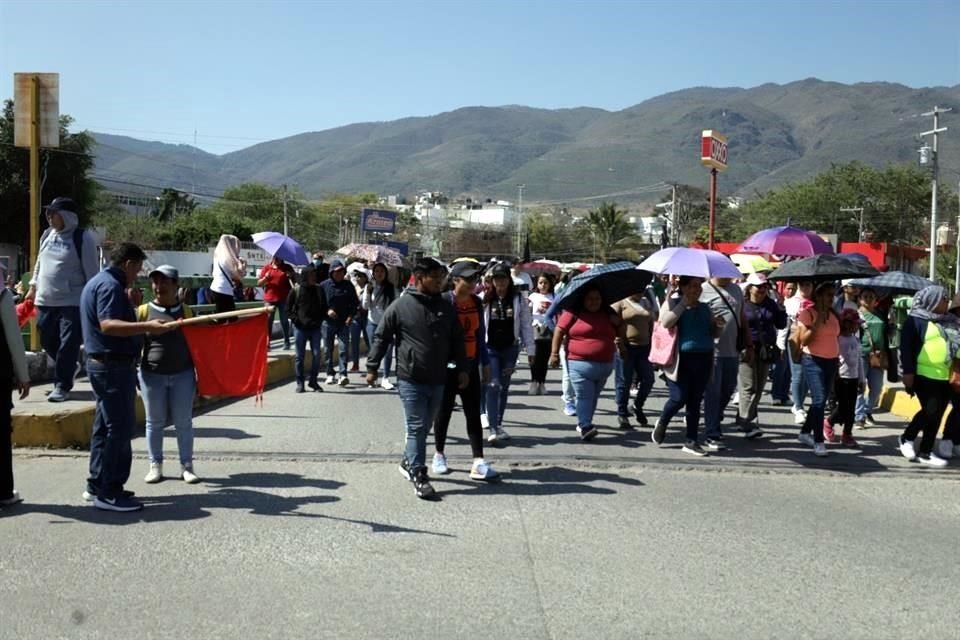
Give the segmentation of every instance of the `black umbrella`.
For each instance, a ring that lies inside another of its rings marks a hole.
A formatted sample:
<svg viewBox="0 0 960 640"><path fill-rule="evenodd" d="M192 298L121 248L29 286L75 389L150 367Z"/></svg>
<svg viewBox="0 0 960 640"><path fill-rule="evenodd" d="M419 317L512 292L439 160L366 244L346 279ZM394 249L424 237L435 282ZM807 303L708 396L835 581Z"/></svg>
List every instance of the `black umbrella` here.
<svg viewBox="0 0 960 640"><path fill-rule="evenodd" d="M912 294L934 283L928 279L901 271L890 271L875 277L855 279L851 284L861 288L868 288L885 291L891 294Z"/></svg>
<svg viewBox="0 0 960 640"><path fill-rule="evenodd" d="M829 281L852 278L869 278L879 275L878 271L871 265L860 260L851 260L839 255L821 254L806 258L790 261L785 263L768 275L768 279L778 281Z"/></svg>
<svg viewBox="0 0 960 640"><path fill-rule="evenodd" d="M572 278L555 299L545 316L548 324L553 325L560 312L575 306L582 299L582 290L588 285L595 286L600 290L604 305L610 305L645 289L653 277L652 273L638 269L634 263L626 261L597 266Z"/></svg>

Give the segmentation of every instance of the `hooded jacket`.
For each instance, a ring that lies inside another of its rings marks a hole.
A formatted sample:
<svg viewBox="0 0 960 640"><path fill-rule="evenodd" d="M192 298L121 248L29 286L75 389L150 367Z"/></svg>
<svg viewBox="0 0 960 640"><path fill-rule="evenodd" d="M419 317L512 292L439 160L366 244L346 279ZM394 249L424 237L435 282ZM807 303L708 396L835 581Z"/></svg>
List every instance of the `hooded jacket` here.
<svg viewBox="0 0 960 640"><path fill-rule="evenodd" d="M420 384L444 385L447 379L449 362L454 362L458 371L467 372L470 364L466 359L462 332L455 309L446 297L425 295L412 286L386 310L373 338L373 345L367 359L367 372L376 372L382 359L392 344L396 346L396 367L398 379Z"/></svg>
<svg viewBox="0 0 960 640"><path fill-rule="evenodd" d="M341 282L335 282L332 277L332 272L343 265L342 261L336 259L331 264L331 276L320 284L323 291L328 309L332 309L337 315L337 320L327 320L337 327L343 327L346 323L347 319L356 315L360 305L360 301L354 286L346 276Z"/></svg>
<svg viewBox="0 0 960 640"><path fill-rule="evenodd" d="M86 282L99 272L99 266L95 236L88 230L83 232L82 262L74 243L74 232L78 225L78 216L71 211L59 210L64 222L64 228L58 232L51 226L41 235L37 259L30 284L36 288L35 304L39 306L60 307L79 306L81 293Z"/></svg>

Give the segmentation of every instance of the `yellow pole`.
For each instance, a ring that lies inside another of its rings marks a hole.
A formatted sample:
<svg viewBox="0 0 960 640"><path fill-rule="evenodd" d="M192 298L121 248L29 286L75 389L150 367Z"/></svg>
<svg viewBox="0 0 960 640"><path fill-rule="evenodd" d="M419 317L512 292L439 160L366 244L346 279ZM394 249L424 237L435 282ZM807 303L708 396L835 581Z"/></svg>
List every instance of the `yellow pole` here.
<svg viewBox="0 0 960 640"><path fill-rule="evenodd" d="M31 270L35 266L38 255L40 203L39 166L40 134L40 107L39 103L40 87L40 77L34 76L31 80L31 92L30 159L30 191L29 226L30 234L29 267ZM30 341L32 351L39 351L39 338L35 318L31 322Z"/></svg>

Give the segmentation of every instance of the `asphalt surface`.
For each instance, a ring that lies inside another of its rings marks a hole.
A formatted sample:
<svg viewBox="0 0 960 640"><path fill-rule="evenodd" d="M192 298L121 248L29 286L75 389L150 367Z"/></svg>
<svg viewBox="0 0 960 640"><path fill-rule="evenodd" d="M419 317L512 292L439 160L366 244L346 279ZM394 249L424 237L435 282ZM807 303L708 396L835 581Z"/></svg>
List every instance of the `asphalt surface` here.
<svg viewBox="0 0 960 640"><path fill-rule="evenodd" d="M395 469L404 434L397 394L355 386L298 396L290 383L267 391L262 407L247 399L215 407L196 418L196 468L204 483L190 486L172 478L153 486L142 482L147 465L143 435L134 440L135 458L130 487L148 504L143 512L129 514L101 513L80 500L87 462L85 452L18 449L13 464L24 504L0 510L0 638L402 638L417 637L560 638L952 638L958 636L960 575L956 562L960 462L944 470L928 470L897 456L894 446L899 418L879 415L886 427L858 432L860 451L831 446L831 456L822 460L796 441L790 413L762 404L767 437L750 443L731 431L731 451L698 460L681 453L682 426L677 419L663 448L651 444L648 430L618 431L610 390L600 402L601 434L589 445L575 439L574 420L561 413L556 372L551 372L550 396L527 397L523 369L504 423L513 438L506 447L488 448L487 456L505 476L499 485L472 481L462 414L454 413L448 450L453 473L433 480L442 500L421 502ZM174 436L167 433L167 476L178 470ZM655 415L665 396L659 381L648 412Z"/></svg>

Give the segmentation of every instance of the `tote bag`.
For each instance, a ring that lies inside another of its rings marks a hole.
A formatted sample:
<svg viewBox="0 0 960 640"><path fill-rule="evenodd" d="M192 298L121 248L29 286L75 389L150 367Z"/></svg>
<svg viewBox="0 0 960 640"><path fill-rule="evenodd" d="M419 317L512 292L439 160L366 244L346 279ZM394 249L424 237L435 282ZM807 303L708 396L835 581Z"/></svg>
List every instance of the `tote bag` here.
<svg viewBox="0 0 960 640"><path fill-rule="evenodd" d="M677 341L677 331L676 327L668 329L663 327L660 322L655 322L652 334L649 361L653 364L663 367L671 367L676 357Z"/></svg>

